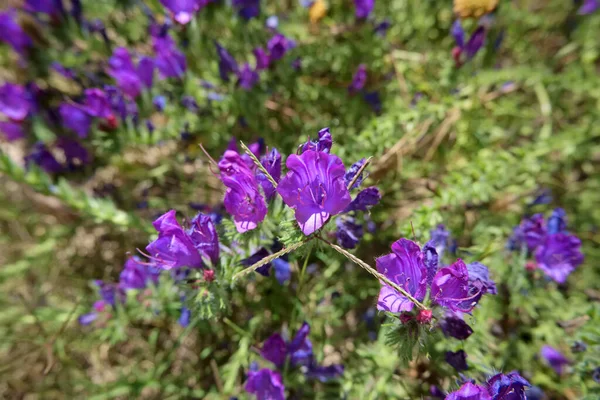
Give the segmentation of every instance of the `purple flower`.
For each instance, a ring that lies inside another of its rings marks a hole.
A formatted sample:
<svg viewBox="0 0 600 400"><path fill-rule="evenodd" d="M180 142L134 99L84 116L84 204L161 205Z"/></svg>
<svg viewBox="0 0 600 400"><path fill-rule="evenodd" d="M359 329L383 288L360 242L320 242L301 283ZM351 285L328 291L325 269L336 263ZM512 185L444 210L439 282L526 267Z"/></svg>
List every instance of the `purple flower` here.
<svg viewBox="0 0 600 400"><path fill-rule="evenodd" d="M308 323L304 322L300 329L289 343L285 343L279 334L275 334L270 337L265 344L261 353L265 359L274 362L280 369L285 363L286 358L289 357L291 366L297 366L302 365L307 366L313 363L313 353L312 344L308 336L310 332L310 327ZM285 344L283 356L281 353L281 341ZM270 343L266 349L264 348L268 341ZM284 363L280 363L282 359Z"/></svg>
<svg viewBox="0 0 600 400"><path fill-rule="evenodd" d="M34 12L44 13L53 16L64 12L64 7L61 0L26 0L25 8L27 11Z"/></svg>
<svg viewBox="0 0 600 400"><path fill-rule="evenodd" d="M437 253L439 259L442 259L446 249L450 242L450 233L443 224L439 224L436 228L430 231L430 242L434 246Z"/></svg>
<svg viewBox="0 0 600 400"><path fill-rule="evenodd" d="M460 340L466 340L473 332L472 328L465 322L460 318L456 316L452 315L448 315L441 321L440 326L444 334L447 336L453 337Z"/></svg>
<svg viewBox="0 0 600 400"><path fill-rule="evenodd" d="M393 282L404 289L419 301L423 299L426 293L427 286L426 279L427 272L419 246L415 243L406 239L400 239L391 245L392 253L376 259L377 270ZM383 284L380 291L377 307L380 310L396 313L404 311L412 311L414 304L409 300L390 286Z"/></svg>
<svg viewBox="0 0 600 400"><path fill-rule="evenodd" d="M163 79L175 77L176 78L181 78L184 74L186 70L186 60L185 56L177 47L172 38L165 34L164 36L158 35L153 35L153 46L156 56L154 60L155 65L159 72L159 76Z"/></svg>
<svg viewBox="0 0 600 400"><path fill-rule="evenodd" d="M561 284L565 283L568 276L575 268L583 262L584 257L581 251L581 242L575 235L561 233L547 236L543 242L537 249L535 253L535 257L539 267L548 277Z"/></svg>
<svg viewBox="0 0 600 400"><path fill-rule="evenodd" d="M189 326L191 318L191 310L187 307L183 306L181 309L181 313L178 322L181 326L185 328L185 327Z"/></svg>
<svg viewBox="0 0 600 400"><path fill-rule="evenodd" d="M539 245L543 242L546 235L547 234L546 229L544 222L544 218L543 214L535 214L530 218L526 219L521 222L521 231L523 232L523 236L524 240L528 247L531 252Z"/></svg>
<svg viewBox="0 0 600 400"><path fill-rule="evenodd" d="M88 89L84 90L85 100L84 105L85 109L89 115L100 118L109 118L112 114L111 104L107 95L103 90L96 88Z"/></svg>
<svg viewBox="0 0 600 400"><path fill-rule="evenodd" d="M531 386L528 381L523 378L515 371L505 374L497 374L487 380L487 388L492 400L526 400L525 392L525 388Z"/></svg>
<svg viewBox="0 0 600 400"><path fill-rule="evenodd" d="M161 112L165 110L164 109L166 105L166 97L162 95L158 95L153 98L153 104L157 111Z"/></svg>
<svg viewBox="0 0 600 400"><path fill-rule="evenodd" d="M374 91L370 92L367 92L363 93L363 98L366 103L370 106L373 111L374 112L379 115L381 113L382 109L382 103L381 98L378 91Z"/></svg>
<svg viewBox="0 0 600 400"><path fill-rule="evenodd" d="M475 288L483 294L488 293L493 294L493 295L497 294L497 289L495 283L489 276L489 271L487 267L483 264L479 262L474 262L467 265L469 286L469 293L473 294Z"/></svg>
<svg viewBox="0 0 600 400"><path fill-rule="evenodd" d="M88 325L90 324L98 318L98 313L96 312L92 312L90 313L84 314L78 317L78 321L80 325Z"/></svg>
<svg viewBox="0 0 600 400"><path fill-rule="evenodd" d="M446 362L456 369L458 372L463 371L468 369L468 365L466 360L467 356L466 352L464 350L460 350L456 352L447 351L445 354L445 358Z"/></svg>
<svg viewBox="0 0 600 400"><path fill-rule="evenodd" d="M6 117L13 121L21 121L25 119L32 110L33 106L29 94L26 89L22 86L9 83L6 83L0 87L0 113L4 114Z"/></svg>
<svg viewBox="0 0 600 400"><path fill-rule="evenodd" d="M336 221L337 228L336 235L338 243L343 247L347 249L351 249L355 248L364 234L363 224L357 224L355 218L347 216L341 216Z"/></svg>
<svg viewBox="0 0 600 400"><path fill-rule="evenodd" d="M357 70L354 75L351 83L348 88L348 91L352 94L356 93L363 89L366 83L367 77L367 72L365 64L360 64Z"/></svg>
<svg viewBox="0 0 600 400"><path fill-rule="evenodd" d="M243 18L247 20L260 16L260 0L232 0L232 6L238 10L238 14Z"/></svg>
<svg viewBox="0 0 600 400"><path fill-rule="evenodd" d="M454 38L457 46L462 49L463 47L464 49L465 41L465 33L461 23L460 20L456 20L453 24L451 28L451 34Z"/></svg>
<svg viewBox="0 0 600 400"><path fill-rule="evenodd" d="M9 141L13 141L21 139L25 136L25 131L24 133L23 127L20 123L8 121L0 121L0 131L5 137Z"/></svg>
<svg viewBox="0 0 600 400"><path fill-rule="evenodd" d="M476 305L476 301L481 295L481 289L475 294L471 295L469 292L469 277L467 268L463 261L458 259L455 263L447 267L441 268L435 275L431 287L431 297L434 302L453 311L468 312Z"/></svg>
<svg viewBox="0 0 600 400"><path fill-rule="evenodd" d="M344 177L345 183L347 187L352 181L365 162L367 160L363 158L352 165L347 171ZM356 180L354 184L350 190L352 190L359 187L362 183L365 178L364 170Z"/></svg>
<svg viewBox="0 0 600 400"><path fill-rule="evenodd" d="M77 134L81 138L87 138L92 122L92 118L84 107L78 104L64 102L60 105L59 112L63 125Z"/></svg>
<svg viewBox="0 0 600 400"><path fill-rule="evenodd" d="M238 79L238 85L242 88L247 91L251 90L259 81L259 76L257 72L251 68L247 62L237 73Z"/></svg>
<svg viewBox="0 0 600 400"><path fill-rule="evenodd" d="M355 15L357 19L364 19L368 17L374 8L375 0L354 0L355 10Z"/></svg>
<svg viewBox="0 0 600 400"><path fill-rule="evenodd" d="M84 165L88 164L90 160L89 154L86 148L81 145L78 141L64 137L60 137L56 143L56 147L62 150L64 154L66 164L69 169L73 170Z"/></svg>
<svg viewBox="0 0 600 400"><path fill-rule="evenodd" d="M154 267L142 262L142 260L138 257L134 256L129 258L126 262L124 268L121 273L119 279L119 285L123 290L138 289L146 288L149 282L156 284L158 281L161 270L158 268Z"/></svg>
<svg viewBox="0 0 600 400"><path fill-rule="evenodd" d="M375 26L374 30L375 34L380 35L378 36L384 37L387 33L390 27L391 27L391 23L389 19L386 18Z"/></svg>
<svg viewBox="0 0 600 400"><path fill-rule="evenodd" d="M148 88L152 86L154 66L154 61L148 58L142 58L136 69L129 52L126 48L120 47L114 50L113 54L109 60L109 67L108 72L117 82L117 86L127 95L131 98L136 98L140 93L143 87Z"/></svg>
<svg viewBox="0 0 600 400"><path fill-rule="evenodd" d="M241 264L247 266L251 266L260 261L271 254L269 252L266 248L262 247L251 255L251 256L245 259L241 260ZM256 269L255 272L256 272L265 277L269 276L272 265L271 263L268 263Z"/></svg>
<svg viewBox="0 0 600 400"><path fill-rule="evenodd" d="M378 204L381 199L381 194L377 187L369 187L359 192L355 199L354 199L344 211L344 212L357 211L368 211L369 208Z"/></svg>
<svg viewBox="0 0 600 400"><path fill-rule="evenodd" d="M277 372L265 368L258 371L254 371L250 370L248 374L248 379L245 385L245 389L247 392L255 395L257 400L285 400L285 388L282 381L281 375Z"/></svg>
<svg viewBox="0 0 600 400"><path fill-rule="evenodd" d="M558 233L566 233L567 222L566 213L563 208L556 208L549 217L547 221L547 234L551 235Z"/></svg>
<svg viewBox="0 0 600 400"><path fill-rule="evenodd" d="M282 34L278 33L269 40L267 44L267 48L269 52L270 62L272 62L283 58L286 53L295 46L295 42L287 38Z"/></svg>
<svg viewBox="0 0 600 400"><path fill-rule="evenodd" d="M325 366L314 365L309 367L306 376L312 379L316 379L322 382L327 382L338 377L342 375L344 371L344 367L342 365L336 364L335 365Z"/></svg>
<svg viewBox="0 0 600 400"><path fill-rule="evenodd" d="M201 8L208 4L210 0L160 0L161 4L170 11L174 20L179 23L184 25L190 22L195 13Z"/></svg>
<svg viewBox="0 0 600 400"><path fill-rule="evenodd" d="M467 42L465 42L465 33L461 25L460 21L456 20L452 26L451 33L456 42L456 46L453 50L453 56L458 67L465 62L463 61L472 59L484 45L487 33L487 29L485 24L480 25L473 33Z"/></svg>
<svg viewBox="0 0 600 400"><path fill-rule="evenodd" d="M51 67L57 72L64 77L68 79L75 79L76 77L75 71L71 68L64 67L64 66L57 62L52 62Z"/></svg>
<svg viewBox="0 0 600 400"><path fill-rule="evenodd" d="M213 262L218 259L218 247L216 244L218 240L215 229L212 222L209 217L205 218L198 216L192 220L192 228L186 231L180 226L175 217L175 210L171 210L154 221L153 225L159 234L157 239L149 244L146 248L154 262L161 268L169 270L175 268L186 266L192 268L200 268L204 266L202 256L210 258Z"/></svg>
<svg viewBox="0 0 600 400"><path fill-rule="evenodd" d="M342 162L337 156L318 151L309 150L299 155L290 155L286 161L288 172L278 185L277 190L286 204L295 210L295 216L304 234L309 235L321 228L330 217L343 211L351 201L350 195L344 183L343 177L346 171Z"/></svg>
<svg viewBox="0 0 600 400"><path fill-rule="evenodd" d="M219 43L215 41L215 45L217 50L217 54L219 59L218 66L219 70L219 74L221 78L224 82L229 82L229 74L237 74L239 68L238 67L237 63L231 54L223 47Z"/></svg>
<svg viewBox="0 0 600 400"><path fill-rule="evenodd" d="M225 209L234 217L234 222L238 231L242 233L256 228L260 222L264 219L267 213L267 207L265 201L258 188L258 184L253 173L237 152L228 149L219 163L219 166L221 179L227 188L224 200Z"/></svg>
<svg viewBox="0 0 600 400"><path fill-rule="evenodd" d="M12 46L15 51L22 55L24 55L28 48L32 46L32 42L29 37L16 21L16 14L13 9L5 12L0 13L0 41L4 42Z"/></svg>
<svg viewBox="0 0 600 400"><path fill-rule="evenodd" d="M564 356L561 352L554 348L548 345L543 345L540 353L542 357L558 375L562 375L564 371L564 368L570 364L570 360Z"/></svg>
<svg viewBox="0 0 600 400"><path fill-rule="evenodd" d="M308 150L329 153L331 148L333 144L332 136L328 127L321 129L318 133L318 139L315 141L308 140L305 144L301 145L298 150L298 153L301 154ZM359 171L357 169L355 173ZM345 177L346 180L346 174Z"/></svg>
<svg viewBox="0 0 600 400"><path fill-rule="evenodd" d="M268 68L270 63L270 58L266 51L263 48L260 47L253 49L253 53L256 59L256 68L254 68L258 71L264 70Z"/></svg>
<svg viewBox="0 0 600 400"><path fill-rule="evenodd" d="M584 0L584 1L583 5L579 8L578 13L580 15L585 15L590 14L594 12L599 8L600 8L600 1L598 0Z"/></svg>
<svg viewBox="0 0 600 400"><path fill-rule="evenodd" d="M450 393L446 396L445 400L492 400L488 392L485 387L474 384L470 382L467 382L457 391Z"/></svg>
<svg viewBox="0 0 600 400"><path fill-rule="evenodd" d="M280 182L282 170L281 155L274 147L270 152L261 159L261 163L274 180L278 183ZM276 190L271 183L261 171L257 171L256 178L260 183L262 187L265 194L266 199L269 200L273 198L276 194Z"/></svg>
<svg viewBox="0 0 600 400"><path fill-rule="evenodd" d="M44 143L38 142L33 147L29 154L25 158L25 163L27 167L32 163L36 164L44 170L49 173L57 173L63 171L63 166L58 162L54 156L48 149Z"/></svg>
<svg viewBox="0 0 600 400"><path fill-rule="evenodd" d="M278 258L272 261L275 277L279 283L279 284L283 285L287 281L291 280L291 268L289 262L282 258Z"/></svg>

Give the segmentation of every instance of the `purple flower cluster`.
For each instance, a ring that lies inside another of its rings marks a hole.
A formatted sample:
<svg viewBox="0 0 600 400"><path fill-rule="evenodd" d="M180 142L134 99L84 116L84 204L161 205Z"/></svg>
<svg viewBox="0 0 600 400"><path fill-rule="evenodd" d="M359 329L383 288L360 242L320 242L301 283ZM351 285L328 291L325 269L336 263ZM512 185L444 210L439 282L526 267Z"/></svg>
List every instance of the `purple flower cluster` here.
<svg viewBox="0 0 600 400"><path fill-rule="evenodd" d="M177 22L184 25L190 22L196 12L197 12L204 7L209 4L212 0L160 0L161 4L168 9L171 14L172 18Z"/></svg>
<svg viewBox="0 0 600 400"><path fill-rule="evenodd" d="M16 52L22 56L24 56L32 45L32 40L17 22L17 16L15 10L9 10L4 12L0 12L0 41L9 44Z"/></svg>
<svg viewBox="0 0 600 400"><path fill-rule="evenodd" d="M94 311L80 316L78 320L81 325L88 325L95 321L101 313L105 312L108 307L114 307L119 303L124 303L126 298L126 292L130 290L138 290L146 288L150 284L157 284L161 271L159 268L144 262L137 257L131 257L126 262L120 275L118 283L108 283L101 281L95 281L101 299L95 302L93 307Z"/></svg>
<svg viewBox="0 0 600 400"><path fill-rule="evenodd" d="M581 242L577 237L566 230L567 225L566 214L563 209L557 207L545 221L543 214L536 214L523 220L520 225L515 228L507 246L511 250L523 249L534 255L537 268L541 269L547 277L561 284L565 283L568 276L583 262L584 257L581 251Z"/></svg>
<svg viewBox="0 0 600 400"><path fill-rule="evenodd" d="M7 140L12 141L20 139L24 137L24 123L28 116L33 112L35 105L29 92L25 87L9 83L5 83L0 88L0 114L4 115L9 121L0 121L0 132L3 133Z"/></svg>
<svg viewBox="0 0 600 400"><path fill-rule="evenodd" d="M310 330L309 324L305 322L291 341L286 341L278 332L271 335L264 343L261 350L261 356L275 365L279 370L283 370L287 364L292 367L303 367L307 378L316 379L322 382L326 382L342 375L344 369L342 365L319 366L314 358L312 343L308 337ZM246 386L246 391L256 395L257 399L284 399L285 388L278 372L266 368L259 371L250 370Z"/></svg>
<svg viewBox="0 0 600 400"><path fill-rule="evenodd" d="M182 78L186 70L186 60L185 56L178 48L173 38L168 35L168 25L157 25L155 24L151 26L150 32L152 37L153 48L155 53L154 64L158 70L160 79L173 78Z"/></svg>
<svg viewBox="0 0 600 400"><path fill-rule="evenodd" d="M488 379L484 385L478 385L472 382L467 382L460 387L457 391L448 394L444 400L526 400L526 388L531 386L528 381L523 378L518 372L514 371L507 374L497 374Z"/></svg>
<svg viewBox="0 0 600 400"><path fill-rule="evenodd" d="M228 50L215 41L215 46L217 51L219 74L221 78L224 82L229 82L231 75L236 75L238 79L238 86L245 90L251 90L259 81L260 77L259 73L273 65L275 61L282 59L287 52L296 46L295 42L278 32L268 41L266 50L259 46L252 51L256 61L254 69L247 62L240 68L234 57L230 54Z"/></svg>
<svg viewBox="0 0 600 400"><path fill-rule="evenodd" d="M129 51L126 48L120 47L115 49L112 56L109 60L108 74L115 79L120 90L130 98L134 99L140 94L143 88L148 89L152 87L154 70L154 60L148 57L141 57L137 66L134 65Z"/></svg>
<svg viewBox="0 0 600 400"><path fill-rule="evenodd" d="M432 232L432 240L422 248L414 242L407 239L400 239L391 245L392 253L378 258L376 262L377 270L420 302L429 297L431 302L444 310L445 314L439 325L446 335L465 340L473 331L462 319L462 314L471 312L485 293L496 294L496 284L490 279L487 267L478 262L467 265L459 259L449 266L443 266L437 249L443 254L444 248L441 244L449 240L446 230L440 227ZM382 284L379 296L377 308L384 311L401 314L401 321L411 321L414 317L411 313L415 305L412 301L386 284ZM417 322L426 323L431 319L429 315L421 315L426 311L421 311L416 317Z"/></svg>

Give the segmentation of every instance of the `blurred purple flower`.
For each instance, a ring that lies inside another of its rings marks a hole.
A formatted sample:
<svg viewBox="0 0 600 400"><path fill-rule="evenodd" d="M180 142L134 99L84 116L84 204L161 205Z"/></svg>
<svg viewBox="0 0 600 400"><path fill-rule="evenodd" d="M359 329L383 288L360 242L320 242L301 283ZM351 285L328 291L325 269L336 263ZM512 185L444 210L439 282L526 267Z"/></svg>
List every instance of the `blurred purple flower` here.
<svg viewBox="0 0 600 400"><path fill-rule="evenodd" d="M160 0L162 5L169 10L174 20L179 23L184 25L190 22L196 12L208 4L211 0Z"/></svg>
<svg viewBox="0 0 600 400"><path fill-rule="evenodd" d="M4 42L12 46L15 51L21 55L25 55L28 48L32 46L32 42L30 38L17 22L17 16L13 9L4 12L0 12L0 41Z"/></svg>
<svg viewBox="0 0 600 400"><path fill-rule="evenodd" d="M347 187L350 183L355 177L366 161L364 158L354 163L351 167L349 167L345 173L344 180ZM349 190L357 189L362 183L365 178L365 172L363 171L359 177L358 177L353 185Z"/></svg>
<svg viewBox="0 0 600 400"><path fill-rule="evenodd" d="M63 171L63 166L58 162L54 156L48 149L44 143L38 142L32 148L29 153L25 158L25 163L27 167L33 163L37 165L48 173L57 173Z"/></svg>
<svg viewBox="0 0 600 400"><path fill-rule="evenodd" d="M365 64L360 64L354 75L351 83L348 88L348 91L352 94L356 93L363 89L366 83L367 77L367 72Z"/></svg>
<svg viewBox="0 0 600 400"><path fill-rule="evenodd" d="M232 6L237 10L239 15L243 18L247 20L260 16L260 0L232 0Z"/></svg>
<svg viewBox="0 0 600 400"><path fill-rule="evenodd" d="M469 287L469 294L472 295L476 291L480 291L482 294L489 293L494 295L497 294L497 289L494 281L490 277L488 268L483 264L479 262L475 262L467 264Z"/></svg>
<svg viewBox="0 0 600 400"><path fill-rule="evenodd" d="M229 82L229 74L237 74L239 68L236 61L230 53L222 46L216 41L214 41L217 50L217 54L219 59L218 66L219 70L219 74L221 78L224 82Z"/></svg>
<svg viewBox="0 0 600 400"><path fill-rule="evenodd" d="M82 167L90 162L90 157L89 153L86 148L82 146L79 142L73 139L65 137L60 137L56 143L56 147L62 150L64 154L65 162L69 170L73 170Z"/></svg>
<svg viewBox="0 0 600 400"><path fill-rule="evenodd" d="M291 267L289 262L282 258L278 258L272 261L275 277L279 283L279 284L283 285L287 281L291 280Z"/></svg>
<svg viewBox="0 0 600 400"><path fill-rule="evenodd" d="M101 89L95 88L90 89L86 89L84 92L85 98L84 105L85 109L89 115L100 118L109 118L112 114L111 104L108 97L106 92Z"/></svg>
<svg viewBox="0 0 600 400"><path fill-rule="evenodd" d="M381 113L383 105L382 104L381 98L378 91L374 91L370 92L367 92L363 93L363 98L366 103L370 106L373 111L374 112L379 115Z"/></svg>
<svg viewBox="0 0 600 400"><path fill-rule="evenodd" d="M565 367L569 365L571 361L563 355L560 351L548 345L543 345L540 353L542 357L548 364L558 375L562 375Z"/></svg>
<svg viewBox="0 0 600 400"><path fill-rule="evenodd" d="M92 122L92 118L84 107L78 104L66 102L60 105L59 109L59 113L64 127L73 131L81 138L85 138L88 136Z"/></svg>
<svg viewBox="0 0 600 400"><path fill-rule="evenodd" d="M450 240L450 233L443 224L439 224L436 228L430 231L430 242L434 246L438 256L440 260L442 259L447 247L449 246Z"/></svg>
<svg viewBox="0 0 600 400"><path fill-rule="evenodd" d="M137 68L134 65L129 52L126 48L120 47L114 50L112 55L109 60L109 65L108 72L116 81L119 88L127 95L131 98L136 98L140 93L143 87L148 88L152 86L154 67L154 61L146 57L140 59Z"/></svg>
<svg viewBox="0 0 600 400"><path fill-rule="evenodd" d="M392 253L380 257L376 259L377 270L393 282L404 289L419 301L424 299L427 290L426 277L427 273L421 252L421 250L417 244L409 240L403 238L391 244ZM411 301L391 287L383 283L379 295L377 309L395 313L403 311L411 311L414 305Z"/></svg>
<svg viewBox="0 0 600 400"><path fill-rule="evenodd" d="M333 144L331 133L329 128L322 128L318 133L318 139L314 141L309 140L298 148L298 154L301 154L308 150L329 153Z"/></svg>
<svg viewBox="0 0 600 400"><path fill-rule="evenodd" d="M465 321L458 317L450 314L449 314L444 317L440 323L440 326L444 334L447 336L453 337L460 340L466 340L473 332L473 330Z"/></svg>
<svg viewBox="0 0 600 400"><path fill-rule="evenodd" d="M355 15L357 19L364 19L368 17L374 8L375 0L354 0L355 10Z"/></svg>
<svg viewBox="0 0 600 400"><path fill-rule="evenodd" d="M29 115L33 108L30 95L27 91L25 87L19 85L8 83L4 83L0 88L0 113L3 114L12 121L22 121Z"/></svg>
<svg viewBox="0 0 600 400"><path fill-rule="evenodd" d="M460 350L456 352L448 351L445 354L445 358L446 362L456 369L458 372L463 371L468 369L468 365L466 360L468 356L464 350Z"/></svg>
<svg viewBox="0 0 600 400"><path fill-rule="evenodd" d="M291 49L295 47L295 42L289 39L282 34L278 33L270 39L267 44L267 48L269 52L270 62L272 62L283 58L286 53Z"/></svg>
<svg viewBox="0 0 600 400"><path fill-rule="evenodd" d="M61 0L26 0L25 5L25 9L30 12L38 12L47 14L53 16L64 13L64 6Z"/></svg>
<svg viewBox="0 0 600 400"><path fill-rule="evenodd" d="M220 175L222 181L227 188L224 200L225 209L234 217L234 222L238 231L242 233L256 228L259 223L263 221L267 213L267 207L265 201L258 188L258 184L253 173L244 161L236 151L227 150L219 163Z"/></svg>
<svg viewBox="0 0 600 400"><path fill-rule="evenodd" d="M535 256L538 266L546 275L558 283L562 284L566 282L568 275L575 270L575 268L583 262L584 256L581 252L581 242L575 235L561 233L547 236L540 246L536 249Z"/></svg>
<svg viewBox="0 0 600 400"><path fill-rule="evenodd" d="M263 48L259 47L253 50L253 53L256 59L256 65L255 69L258 71L264 70L268 68L270 63L270 58L266 51Z"/></svg>
<svg viewBox="0 0 600 400"><path fill-rule="evenodd" d="M378 188L373 186L365 189L358 193L356 197L348 206L343 212L357 211L361 211L366 212L369 208L378 204L382 197L380 192Z"/></svg>
<svg viewBox="0 0 600 400"><path fill-rule="evenodd" d="M190 227L186 233L191 239L194 244L194 247L199 251L202 256L209 258L213 265L217 265L219 260L219 255L220 251L219 244L219 238L214 224L210 216L199 212L190 222Z"/></svg>
<svg viewBox="0 0 600 400"><path fill-rule="evenodd" d="M553 211L547 221L547 234L552 235L558 233L566 233L567 223L567 219L565 210L561 208L557 208L553 210Z"/></svg>
<svg viewBox="0 0 600 400"><path fill-rule="evenodd" d="M300 155L291 154L286 161L286 165L289 171L278 185L277 190L286 204L295 210L295 215L301 229L305 235L310 235L322 227L331 215L335 215L343 211L351 201L350 195L344 183L343 177L345 173L344 165L338 157L324 152L308 150Z"/></svg>
<svg viewBox="0 0 600 400"><path fill-rule="evenodd" d="M355 218L348 216L340 216L336 221L337 228L336 235L338 243L343 247L347 249L351 249L355 248L364 234L363 224L356 223Z"/></svg>
<svg viewBox="0 0 600 400"><path fill-rule="evenodd" d="M485 387L474 384L470 382L466 382L468 383L463 384L459 390L448 394L444 400L492 400L488 392Z"/></svg>
<svg viewBox="0 0 600 400"><path fill-rule="evenodd" d="M497 374L488 379L487 384L487 388L492 400L526 400L525 389L526 388L531 386L528 381L522 377L515 371L505 374Z"/></svg>
<svg viewBox="0 0 600 400"><path fill-rule="evenodd" d="M163 79L170 78L181 78L184 74L186 70L186 60L185 56L177 47L173 39L167 35L162 35L153 35L153 47L155 54L154 63L159 72L159 76Z"/></svg>
<svg viewBox="0 0 600 400"><path fill-rule="evenodd" d="M466 36L459 19L452 24L451 33L456 42L456 46L453 50L453 54L457 67L461 66L464 62L473 58L484 45L487 33L487 27L485 24L479 25L470 37L468 41L465 42Z"/></svg>
<svg viewBox="0 0 600 400"><path fill-rule="evenodd" d="M187 307L183 306L181 309L180 318L179 316L178 322L180 326L184 327L184 328L189 326L191 318L191 310Z"/></svg>
<svg viewBox="0 0 600 400"><path fill-rule="evenodd" d="M390 20L386 18L375 26L374 30L375 34L380 35L378 36L384 37L387 33L389 29L391 26L391 22Z"/></svg>
<svg viewBox="0 0 600 400"><path fill-rule="evenodd" d="M481 287L475 294L471 294L469 290L469 276L467 268L463 261L459 259L454 263L447 267L441 268L434 277L431 287L431 297L434 302L453 311L464 312L468 312L472 310L481 296Z"/></svg>
<svg viewBox="0 0 600 400"><path fill-rule="evenodd" d="M280 182L282 170L282 158L280 153L274 147L270 152L261 159L261 163L274 180L278 183ZM267 200L271 200L276 194L276 190L273 185L259 169L256 175L256 179L260 182Z"/></svg>
<svg viewBox="0 0 600 400"><path fill-rule="evenodd" d="M593 13L600 8L600 1L598 0L584 0L584 1L583 5L579 8L578 13L580 15L585 15Z"/></svg>
<svg viewBox="0 0 600 400"><path fill-rule="evenodd" d="M256 71L252 69L248 63L245 63L242 67L237 73L238 79L238 85L243 89L247 91L251 90L259 81L259 75Z"/></svg>
<svg viewBox="0 0 600 400"><path fill-rule="evenodd" d="M282 381L281 375L277 372L265 368L258 371L249 370L248 374L248 378L244 387L247 392L255 395L257 400L285 400L285 388Z"/></svg>
<svg viewBox="0 0 600 400"><path fill-rule="evenodd" d="M23 127L20 123L9 121L0 121L0 130L8 142L9 141L13 141L18 140L24 138L25 134Z"/></svg>
<svg viewBox="0 0 600 400"><path fill-rule="evenodd" d="M150 283L157 284L161 270L160 269L143 262L138 256L133 256L127 260L121 273L119 279L119 285L123 290L138 289L143 289Z"/></svg>
<svg viewBox="0 0 600 400"><path fill-rule="evenodd" d="M543 242L546 235L547 234L543 214L536 214L531 217L527 219L524 219L521 223L521 230L523 233L523 238L528 247L531 252L539 245Z"/></svg>

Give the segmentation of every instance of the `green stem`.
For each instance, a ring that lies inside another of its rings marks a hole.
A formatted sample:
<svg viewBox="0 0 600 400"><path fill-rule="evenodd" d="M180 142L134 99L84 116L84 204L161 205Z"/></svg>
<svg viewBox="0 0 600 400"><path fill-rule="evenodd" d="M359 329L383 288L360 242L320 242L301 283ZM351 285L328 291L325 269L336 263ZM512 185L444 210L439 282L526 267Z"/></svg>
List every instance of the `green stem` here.
<svg viewBox="0 0 600 400"><path fill-rule="evenodd" d="M309 238L302 241L291 245L285 248L262 259L248 268L245 269L233 275L233 280L254 271L264 265L272 261L301 247L309 241Z"/></svg>
<svg viewBox="0 0 600 400"><path fill-rule="evenodd" d="M320 237L317 238L321 240L327 244L339 253L343 255L350 260L360 266L372 275L394 289L416 305L419 308L423 310L427 310L426 306L416 299L409 293L398 285L390 280L384 275L380 273L372 267L363 261L339 246L336 245Z"/></svg>

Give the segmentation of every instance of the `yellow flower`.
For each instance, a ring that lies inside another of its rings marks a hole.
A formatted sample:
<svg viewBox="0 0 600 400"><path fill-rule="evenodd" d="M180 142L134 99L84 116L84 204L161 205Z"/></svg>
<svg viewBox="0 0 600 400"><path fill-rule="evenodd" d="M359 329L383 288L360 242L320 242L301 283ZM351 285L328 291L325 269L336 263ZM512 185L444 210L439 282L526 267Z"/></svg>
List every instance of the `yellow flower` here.
<svg viewBox="0 0 600 400"><path fill-rule="evenodd" d="M327 10L326 5L324 0L316 0L311 6L309 12L309 17L312 24L315 24L319 22L326 14Z"/></svg>
<svg viewBox="0 0 600 400"><path fill-rule="evenodd" d="M454 11L459 17L463 19L471 17L478 18L485 14L492 12L496 8L498 4L498 0L454 0Z"/></svg>

